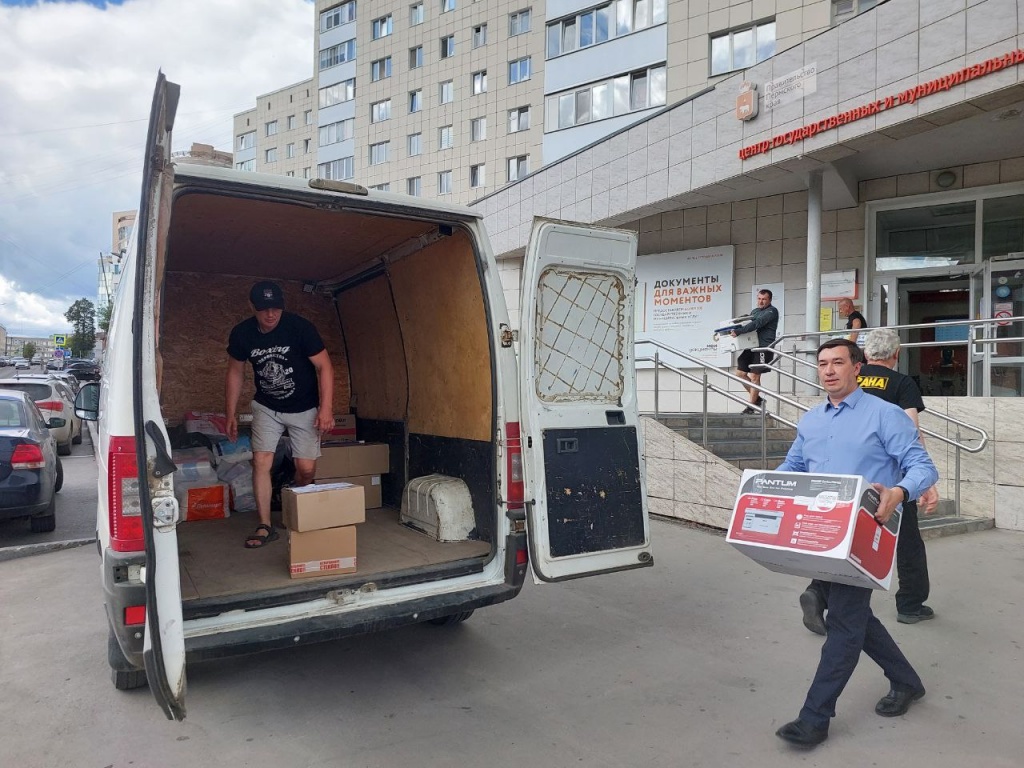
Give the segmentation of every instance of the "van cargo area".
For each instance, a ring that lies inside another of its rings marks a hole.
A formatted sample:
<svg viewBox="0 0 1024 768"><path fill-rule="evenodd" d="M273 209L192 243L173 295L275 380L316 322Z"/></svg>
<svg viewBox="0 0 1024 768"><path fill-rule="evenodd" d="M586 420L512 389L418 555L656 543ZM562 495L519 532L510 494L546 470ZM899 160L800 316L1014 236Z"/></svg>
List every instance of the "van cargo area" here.
<svg viewBox="0 0 1024 768"><path fill-rule="evenodd" d="M285 290L286 310L304 316L319 329L334 367L334 411L355 414L358 440L388 444L391 470L381 477L383 508L367 510L367 521L358 527L358 571L351 574L293 581L289 578L287 536L254 551L242 546L258 521L255 512L233 514L228 519L187 521L177 526L185 619L233 607L304 600L318 590L423 582L481 570L493 553L498 521L495 355L513 353L492 348L488 313L495 298L486 296L482 262L467 231L459 227L459 213L446 220L427 220L424 211L376 202L371 211L356 194L331 204L297 185L293 193L253 200L253 193L221 195L226 185L180 168L171 209L163 261L156 264L157 378L162 414L172 433L187 411L223 412L227 338L231 327L252 314L248 291L255 280L273 279ZM443 543L399 523L402 492L411 479L434 474L461 479L468 486L475 525L464 541ZM238 412L245 413L254 391L249 366Z"/></svg>

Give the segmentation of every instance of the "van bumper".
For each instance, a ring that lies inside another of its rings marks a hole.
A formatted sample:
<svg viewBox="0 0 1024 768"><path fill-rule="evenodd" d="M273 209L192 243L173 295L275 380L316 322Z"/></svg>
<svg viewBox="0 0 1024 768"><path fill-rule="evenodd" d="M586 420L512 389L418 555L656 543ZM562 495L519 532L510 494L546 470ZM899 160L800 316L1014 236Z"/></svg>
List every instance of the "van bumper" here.
<svg viewBox="0 0 1024 768"><path fill-rule="evenodd" d="M329 616L313 617L257 628L218 632L197 637L186 637L186 656L188 663L307 645L407 626L506 601L516 596L522 587L503 583L459 593L433 596L395 605L384 605L359 611Z"/></svg>
<svg viewBox="0 0 1024 768"><path fill-rule="evenodd" d="M102 551L102 575L105 607L110 628L120 647L131 669L144 669L143 652L145 625L125 626L125 609L131 606L146 605L146 591L143 582L129 580L129 566L141 566L145 564L145 552L121 553L108 548Z"/></svg>

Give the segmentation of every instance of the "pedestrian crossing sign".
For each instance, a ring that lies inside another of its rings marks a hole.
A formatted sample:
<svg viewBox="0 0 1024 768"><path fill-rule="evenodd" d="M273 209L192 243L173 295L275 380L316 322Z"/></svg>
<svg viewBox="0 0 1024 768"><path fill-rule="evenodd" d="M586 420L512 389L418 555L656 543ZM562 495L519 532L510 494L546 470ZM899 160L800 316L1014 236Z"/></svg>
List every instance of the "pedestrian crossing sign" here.
<svg viewBox="0 0 1024 768"><path fill-rule="evenodd" d="M53 338L54 346L58 348L63 348L65 344L66 340L66 335L54 335Z"/></svg>

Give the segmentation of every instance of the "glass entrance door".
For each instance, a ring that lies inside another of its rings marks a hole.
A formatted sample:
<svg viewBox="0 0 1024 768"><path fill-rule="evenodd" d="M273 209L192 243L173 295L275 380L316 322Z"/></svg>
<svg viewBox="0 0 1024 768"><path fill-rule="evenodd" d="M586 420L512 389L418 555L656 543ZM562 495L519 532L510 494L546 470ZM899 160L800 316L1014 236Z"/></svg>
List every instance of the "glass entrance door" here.
<svg viewBox="0 0 1024 768"><path fill-rule="evenodd" d="M989 357L986 344L976 342L987 337L989 332L985 326L978 325L971 327L970 336L971 342L968 349L970 371L968 396L989 396L987 383L989 379L988 362ZM971 274L970 293L971 320L979 320L988 317L987 301L985 288L988 265L984 265Z"/></svg>

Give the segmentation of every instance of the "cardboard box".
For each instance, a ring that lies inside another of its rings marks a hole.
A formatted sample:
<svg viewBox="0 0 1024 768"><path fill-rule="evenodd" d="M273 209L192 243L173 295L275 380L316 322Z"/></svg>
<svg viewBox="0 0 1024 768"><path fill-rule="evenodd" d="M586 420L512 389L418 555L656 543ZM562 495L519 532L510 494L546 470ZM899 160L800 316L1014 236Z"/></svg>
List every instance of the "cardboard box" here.
<svg viewBox="0 0 1024 768"><path fill-rule="evenodd" d="M230 516L228 485L215 480L211 482L198 482L194 483L182 482L175 484L175 495L178 501L181 515L183 520L188 521L222 519Z"/></svg>
<svg viewBox="0 0 1024 768"><path fill-rule="evenodd" d="M382 497L381 475L371 475L324 479L316 480L315 483L319 485L324 484L342 482L360 485L364 488L365 504L366 509L373 509L383 506Z"/></svg>
<svg viewBox="0 0 1024 768"><path fill-rule="evenodd" d="M387 444L371 444L356 443L344 445L328 444L322 446L321 455L316 464L315 478L320 479L363 476L388 473L390 468L389 461L389 450Z"/></svg>
<svg viewBox="0 0 1024 768"><path fill-rule="evenodd" d="M860 476L781 472L749 469L744 471L726 540L748 556L773 571L876 589L888 589L891 582L901 515L898 510L884 526L873 518L880 498L869 482Z"/></svg>
<svg viewBox="0 0 1024 768"><path fill-rule="evenodd" d="M358 524L365 521L365 499L363 486L349 483L333 483L282 489L282 517L285 524L291 530L301 532Z"/></svg>
<svg viewBox="0 0 1024 768"><path fill-rule="evenodd" d="M356 544L356 528L347 526L304 532L289 531L290 575L293 579L357 572Z"/></svg>
<svg viewBox="0 0 1024 768"><path fill-rule="evenodd" d="M339 442L356 442L356 418L354 414L336 414L334 418L334 427L326 432L329 440Z"/></svg>

